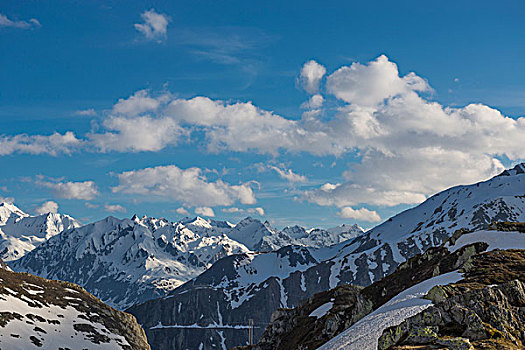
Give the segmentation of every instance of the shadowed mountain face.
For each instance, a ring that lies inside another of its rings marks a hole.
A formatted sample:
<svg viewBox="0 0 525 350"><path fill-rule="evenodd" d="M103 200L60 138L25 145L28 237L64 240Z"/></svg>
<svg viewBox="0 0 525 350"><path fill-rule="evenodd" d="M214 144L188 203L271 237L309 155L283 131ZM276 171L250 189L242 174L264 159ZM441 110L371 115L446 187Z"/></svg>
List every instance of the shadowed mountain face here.
<svg viewBox="0 0 525 350"><path fill-rule="evenodd" d="M73 349L105 349L144 350L150 349L144 331L137 323L133 316L114 309L106 305L78 286L71 283L48 280L24 273L16 273L0 268L0 335L0 348L8 350L37 348L48 349L54 348Z"/></svg>
<svg viewBox="0 0 525 350"><path fill-rule="evenodd" d="M280 307L295 307L302 301L317 293L348 283L363 286L367 286L394 272L399 265L410 258L442 243L458 229L476 230L486 228L492 221L525 221L525 174L521 171L525 166L519 166L487 181L471 185L454 187L433 196L420 205L395 216L384 223L350 241L327 248L283 248L272 253L231 256L218 262L202 274L173 291L170 297L135 306L129 310L145 328L154 349L171 349L198 348L211 349L222 344L228 347L247 344L247 330L235 325L247 325L250 318L262 328L255 328L256 340L260 337L273 312Z"/></svg>

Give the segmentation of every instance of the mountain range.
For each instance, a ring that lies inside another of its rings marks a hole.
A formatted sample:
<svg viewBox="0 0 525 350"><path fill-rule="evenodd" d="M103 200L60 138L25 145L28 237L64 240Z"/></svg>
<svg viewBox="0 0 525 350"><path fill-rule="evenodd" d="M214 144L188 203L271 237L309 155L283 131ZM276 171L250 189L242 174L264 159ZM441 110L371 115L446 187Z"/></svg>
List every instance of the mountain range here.
<svg viewBox="0 0 525 350"><path fill-rule="evenodd" d="M234 254L254 254L261 251L269 251L290 245L320 247L354 237L364 232L356 225L348 226L339 227L328 231L319 229L309 230L298 227L286 228L281 231L274 230L270 225L249 217L235 225L222 221L209 220L198 217L192 219L188 218L176 222L148 217L139 218L136 214L132 219L120 219L110 217L94 223L66 228L59 234L54 235L19 259L10 263L14 270L27 272L46 278L64 280L79 284L110 305L123 309L156 297L160 297L203 272L221 258ZM18 223L33 217L25 216Z"/></svg>
<svg viewBox="0 0 525 350"><path fill-rule="evenodd" d="M521 164L487 181L465 186L457 186L434 195L421 204L397 215L354 239L330 247L320 248L289 246L270 253L233 255L220 260L200 275L171 292L169 297L156 299L128 309L145 328L148 338L155 349L173 349L196 348L202 345L206 349L224 344L226 348L248 343L248 335L245 329L249 319L253 319L258 328L254 330L255 338L260 338L275 309L294 307L315 294L345 284L367 286L394 272L399 265L410 258L442 243L458 230L478 230L486 228L494 221L525 221L525 165Z"/></svg>
<svg viewBox="0 0 525 350"><path fill-rule="evenodd" d="M75 219L59 214L30 216L11 204L5 203L0 206L1 244L10 267L15 271L26 272L46 278L69 281L77 284L110 305L133 314L146 333L152 349L224 349L248 344L248 320L255 322L254 337L258 341L275 322L275 310L299 307L319 293L346 288L343 292L355 298L361 288L366 287L375 292L371 305L364 303L359 315L363 316L395 296L392 291L403 293L387 284L409 288L415 284L388 279L401 269L407 269L410 278L419 279L417 266L409 262L415 257L426 256L449 241L469 232L483 232L495 222L525 222L525 164L520 164L488 180L470 185L457 186L436 194L422 203L391 218L367 232L363 232L357 225L346 225L331 229L307 229L297 226L276 230L268 223L248 217L236 224L200 218L188 218L175 222L164 219L134 216L130 219L108 218L82 226ZM330 313L332 300L316 306L312 317L321 320ZM441 276L445 270L438 264L430 270L431 277ZM395 339L396 344L402 344L403 339ZM518 244L524 236L518 236Z"/></svg>

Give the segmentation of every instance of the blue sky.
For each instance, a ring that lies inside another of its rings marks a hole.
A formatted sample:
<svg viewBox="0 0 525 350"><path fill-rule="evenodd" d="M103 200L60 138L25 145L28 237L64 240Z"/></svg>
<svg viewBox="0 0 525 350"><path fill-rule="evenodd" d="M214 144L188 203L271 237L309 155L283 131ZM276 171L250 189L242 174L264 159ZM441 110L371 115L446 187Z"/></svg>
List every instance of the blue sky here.
<svg viewBox="0 0 525 350"><path fill-rule="evenodd" d="M519 1L483 1L401 2L288 2L194 1L160 2L116 1L3 1L0 9L0 196L31 212L53 210L70 214L85 222L112 214L117 216L150 215L176 219L196 212L234 221L248 215L266 219L279 227L289 224L326 227L354 221L367 228L449 186L483 180L525 158L522 142L525 130L524 105L525 5Z"/></svg>

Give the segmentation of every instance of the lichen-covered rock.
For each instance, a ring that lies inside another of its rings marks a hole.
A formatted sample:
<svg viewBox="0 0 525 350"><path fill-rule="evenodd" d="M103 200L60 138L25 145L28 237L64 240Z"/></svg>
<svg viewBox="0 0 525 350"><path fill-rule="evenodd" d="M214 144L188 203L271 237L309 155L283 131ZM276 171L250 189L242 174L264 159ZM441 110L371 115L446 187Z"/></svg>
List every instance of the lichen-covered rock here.
<svg viewBox="0 0 525 350"><path fill-rule="evenodd" d="M470 289L460 283L456 286L437 287L426 297L439 302L414 316L409 318L399 325L385 330L379 340L379 349L384 350L403 345L439 345L446 346L450 349L470 349L486 343L495 341L501 344L510 344L510 347L485 347L489 349L511 349L525 348L525 283L519 280L514 280L497 285L491 285L484 288Z"/></svg>
<svg viewBox="0 0 525 350"><path fill-rule="evenodd" d="M448 349L453 350L472 350L474 349L472 345L468 339L459 337L453 337L449 338L444 338L436 340L436 344L446 346Z"/></svg>

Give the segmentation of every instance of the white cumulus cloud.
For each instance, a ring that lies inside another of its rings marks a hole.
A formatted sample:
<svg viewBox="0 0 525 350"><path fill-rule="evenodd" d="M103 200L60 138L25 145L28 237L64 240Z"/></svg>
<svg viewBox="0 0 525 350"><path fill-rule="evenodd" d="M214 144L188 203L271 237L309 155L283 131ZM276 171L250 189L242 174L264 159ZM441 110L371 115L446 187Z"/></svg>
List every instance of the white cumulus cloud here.
<svg viewBox="0 0 525 350"><path fill-rule="evenodd" d="M176 209L176 213L180 214L181 215L190 215L189 211L183 207L180 207Z"/></svg>
<svg viewBox="0 0 525 350"><path fill-rule="evenodd" d="M320 82L326 72L326 68L315 61L311 60L304 64L301 70L300 77L301 82L304 89L309 93L313 94L318 91Z"/></svg>
<svg viewBox="0 0 525 350"><path fill-rule="evenodd" d="M215 214L212 208L208 207L199 207L195 208L195 214L209 217L215 217Z"/></svg>
<svg viewBox="0 0 525 350"><path fill-rule="evenodd" d="M204 175L202 169L196 167L185 169L181 169L174 165L160 166L138 170L124 172L118 175L119 185L113 188L113 192L118 192L130 194L135 194L150 195L169 198L180 202L187 206L208 206L210 207L219 205L228 206L238 201L243 204L254 204L256 201L253 191L249 183L237 185L231 185L221 180L209 181Z"/></svg>
<svg viewBox="0 0 525 350"><path fill-rule="evenodd" d="M36 183L41 186L51 189L56 197L61 198L72 199L91 200L98 196L99 192L96 185L94 181L74 182L54 182L38 180Z"/></svg>
<svg viewBox="0 0 525 350"><path fill-rule="evenodd" d="M41 214L53 213L57 213L58 211L58 205L56 202L52 201L46 201L40 206L35 209L35 212L40 215Z"/></svg>
<svg viewBox="0 0 525 350"><path fill-rule="evenodd" d="M302 104L301 103L301 108L306 109L316 109L321 108L324 102L324 98L323 96L319 94L314 94L316 95L312 95L308 101Z"/></svg>
<svg viewBox="0 0 525 350"><path fill-rule="evenodd" d="M337 213L339 217L344 218L349 218L362 221L373 222L378 222L382 220L376 211L371 211L365 208L355 209L348 207L344 207Z"/></svg>
<svg viewBox="0 0 525 350"><path fill-rule="evenodd" d="M104 206L105 210L112 213L119 212L123 213L127 211L126 208L118 204L107 204L105 205Z"/></svg>
<svg viewBox="0 0 525 350"><path fill-rule="evenodd" d="M386 99L413 91L429 91L430 87L425 80L412 73L402 77L399 76L397 65L389 60L385 55L382 55L367 65L363 65L357 62L339 69L327 77L327 89L338 98L352 104L357 104L361 106L374 106Z"/></svg>
<svg viewBox="0 0 525 350"><path fill-rule="evenodd" d="M80 147L82 145L82 141L76 138L75 134L70 131L63 134L56 132L51 135L32 135L22 134L11 136L4 136L0 135L0 156L16 153L25 153L37 155L40 154L47 154L55 156L60 153L69 154Z"/></svg>

